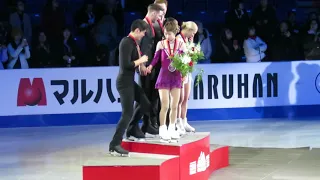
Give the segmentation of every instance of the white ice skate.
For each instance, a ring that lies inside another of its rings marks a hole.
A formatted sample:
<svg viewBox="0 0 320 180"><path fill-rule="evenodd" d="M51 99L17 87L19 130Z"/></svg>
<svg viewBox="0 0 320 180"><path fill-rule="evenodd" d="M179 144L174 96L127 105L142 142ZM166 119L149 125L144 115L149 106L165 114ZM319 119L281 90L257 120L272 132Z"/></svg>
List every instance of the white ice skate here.
<svg viewBox="0 0 320 180"><path fill-rule="evenodd" d="M179 142L177 141L180 139L180 135L178 131L175 130L175 124L170 124L168 128L168 132L170 136L172 144L173 143Z"/></svg>
<svg viewBox="0 0 320 180"><path fill-rule="evenodd" d="M176 122L176 124L177 130L180 136L182 136L186 134L186 131L184 126L182 122L182 119L180 118L178 118Z"/></svg>
<svg viewBox="0 0 320 180"><path fill-rule="evenodd" d="M170 143L171 139L171 138L170 136L166 125L163 125L159 127L159 132L160 142L166 143Z"/></svg>
<svg viewBox="0 0 320 180"><path fill-rule="evenodd" d="M184 127L187 133L188 132L195 132L195 128L194 128L190 125L188 124L187 119L188 118L186 118L182 120L183 122Z"/></svg>

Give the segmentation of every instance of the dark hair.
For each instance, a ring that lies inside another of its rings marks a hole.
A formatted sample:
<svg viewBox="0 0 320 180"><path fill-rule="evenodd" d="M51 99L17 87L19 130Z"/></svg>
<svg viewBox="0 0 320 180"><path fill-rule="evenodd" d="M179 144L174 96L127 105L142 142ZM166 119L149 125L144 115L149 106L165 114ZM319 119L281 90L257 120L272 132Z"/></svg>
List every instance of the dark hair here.
<svg viewBox="0 0 320 180"><path fill-rule="evenodd" d="M173 21L167 21L164 26L164 29L168 32L174 32L172 33L177 34L180 30L179 26L176 20L171 20Z"/></svg>
<svg viewBox="0 0 320 180"><path fill-rule="evenodd" d="M148 12L151 12L156 11L157 12L165 10L159 5L157 4L150 4L148 7Z"/></svg>
<svg viewBox="0 0 320 180"><path fill-rule="evenodd" d="M136 19L138 20L133 21L131 25L131 32L136 31L134 30L139 29L141 31L143 31L147 29L148 28L148 24L144 21L140 19Z"/></svg>

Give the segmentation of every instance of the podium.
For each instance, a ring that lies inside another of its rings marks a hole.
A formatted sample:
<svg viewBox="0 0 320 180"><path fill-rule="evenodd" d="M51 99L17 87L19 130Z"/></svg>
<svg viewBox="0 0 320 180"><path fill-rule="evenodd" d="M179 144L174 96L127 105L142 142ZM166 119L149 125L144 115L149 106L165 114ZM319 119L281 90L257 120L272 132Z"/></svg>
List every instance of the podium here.
<svg viewBox="0 0 320 180"><path fill-rule="evenodd" d="M83 167L83 180L125 180L129 179L134 180L201 180L207 180L214 171L229 165L229 147L225 146L210 146L210 133L203 132L184 135L177 143L161 143L159 138L148 138L143 142L124 140L121 145L130 152L130 157L115 157L107 154L98 161L88 161Z"/></svg>

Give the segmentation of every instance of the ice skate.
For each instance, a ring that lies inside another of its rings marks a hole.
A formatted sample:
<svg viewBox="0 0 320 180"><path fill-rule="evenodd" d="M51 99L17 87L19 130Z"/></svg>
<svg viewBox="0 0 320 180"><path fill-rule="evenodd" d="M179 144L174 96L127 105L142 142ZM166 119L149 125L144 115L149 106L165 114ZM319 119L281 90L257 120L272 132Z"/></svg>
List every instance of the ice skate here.
<svg viewBox="0 0 320 180"><path fill-rule="evenodd" d="M118 146L110 147L109 148L109 153L113 156L128 157L130 157L129 153L130 152L124 149L119 145Z"/></svg>
<svg viewBox="0 0 320 180"><path fill-rule="evenodd" d="M188 132L191 133L189 132L194 133L195 132L195 128L194 128L188 124L187 119L188 118L186 118L182 120L184 128L185 128L186 132Z"/></svg>
<svg viewBox="0 0 320 180"><path fill-rule="evenodd" d="M183 124L181 119L179 117L176 122L176 127L178 132L180 136L182 136L186 134L186 131Z"/></svg>
<svg viewBox="0 0 320 180"><path fill-rule="evenodd" d="M134 125L136 126L129 126L129 127L126 134L128 140L133 141L141 141L139 142L143 141L141 142L145 141L146 138L144 133L141 130L138 125Z"/></svg>
<svg viewBox="0 0 320 180"><path fill-rule="evenodd" d="M166 143L170 143L171 142L171 138L168 132L167 127L166 125L163 125L159 127L159 130L160 142Z"/></svg>
<svg viewBox="0 0 320 180"><path fill-rule="evenodd" d="M168 133L171 139L170 143L171 142L174 143L178 142L179 138L180 140L180 135L178 131L175 130L175 124L170 124L168 128Z"/></svg>

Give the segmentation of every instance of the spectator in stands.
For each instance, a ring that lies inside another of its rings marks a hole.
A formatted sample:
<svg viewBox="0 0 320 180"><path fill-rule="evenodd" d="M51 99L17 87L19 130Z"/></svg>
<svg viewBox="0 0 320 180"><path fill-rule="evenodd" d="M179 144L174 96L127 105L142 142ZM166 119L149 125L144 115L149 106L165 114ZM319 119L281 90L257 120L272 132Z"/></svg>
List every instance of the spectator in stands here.
<svg viewBox="0 0 320 180"><path fill-rule="evenodd" d="M23 38L22 34L23 34L20 28L13 28L11 33L13 40L9 43L8 48L8 54L10 55L9 60L7 64L7 69L25 69L29 68L29 65L27 60L30 58L30 52L28 43L27 39Z"/></svg>
<svg viewBox="0 0 320 180"><path fill-rule="evenodd" d="M107 14L99 21L94 29L94 35L96 44L99 50L100 49L102 48L100 46L107 48L104 51L108 57L109 62L107 64L111 66L115 65L116 64L114 56L112 56L110 52L115 52L118 45L117 36L117 24L115 20L111 15Z"/></svg>
<svg viewBox="0 0 320 180"><path fill-rule="evenodd" d="M62 9L61 9L57 0L47 0L47 2L44 9L43 8L41 23L41 27L46 35L49 42L52 43L56 43L55 41L59 40L60 36L61 36L61 32L65 26L66 24L65 14Z"/></svg>
<svg viewBox="0 0 320 180"><path fill-rule="evenodd" d="M108 66L109 60L109 54L108 47L104 45L100 45L96 50L95 53L96 51L94 58L93 56L92 66Z"/></svg>
<svg viewBox="0 0 320 180"><path fill-rule="evenodd" d="M270 59L273 61L286 61L297 60L300 58L299 53L298 47L297 40L294 33L290 32L289 29L288 22L284 21L280 23L279 29L276 33L272 41L271 42L271 55Z"/></svg>
<svg viewBox="0 0 320 180"><path fill-rule="evenodd" d="M260 3L260 4L253 12L252 18L252 22L256 25L257 35L259 35L264 41L268 42L272 37L275 31L277 23L276 13L275 8L268 4L268 0L261 0Z"/></svg>
<svg viewBox="0 0 320 180"><path fill-rule="evenodd" d="M266 57L265 52L267 49L267 45L260 37L256 36L256 31L254 27L253 26L248 28L248 38L244 41L243 45L244 51L246 57L246 61L249 62L260 62Z"/></svg>
<svg viewBox="0 0 320 180"><path fill-rule="evenodd" d="M6 63L8 59L6 43L7 33L5 27L4 27L2 22L0 22L0 70L3 69L4 69L4 67L3 63Z"/></svg>
<svg viewBox="0 0 320 180"><path fill-rule="evenodd" d="M85 54L84 53L86 62L83 62L87 65L89 64L88 59L89 59L94 56L93 52L96 50L93 35L92 30L96 23L96 17L94 12L93 11L93 3L89 1L86 1L83 6L77 14L76 16L75 23L76 21L77 31L78 35L84 39L85 40L84 47L85 48L87 52Z"/></svg>
<svg viewBox="0 0 320 180"><path fill-rule="evenodd" d="M120 36L124 35L124 13L120 0L107 0L107 11L110 15L114 17L117 23L117 34Z"/></svg>
<svg viewBox="0 0 320 180"><path fill-rule="evenodd" d="M247 29L249 25L249 17L247 12L244 8L244 4L242 0L235 0L237 1L233 1L230 11L226 14L226 24L229 29L233 32L233 37L239 41L239 44L242 44L247 33Z"/></svg>
<svg viewBox="0 0 320 180"><path fill-rule="evenodd" d="M298 34L300 31L300 27L298 25L296 21L296 13L292 11L289 11L288 14L288 21L289 31L292 33Z"/></svg>
<svg viewBox="0 0 320 180"><path fill-rule="evenodd" d="M60 42L56 45L55 49L57 57L55 58L59 61L58 65L62 67L67 67L76 66L80 63L79 62L77 55L77 47L74 38L72 38L72 36L71 32L69 28L64 28L63 32L62 33L62 38Z"/></svg>
<svg viewBox="0 0 320 180"><path fill-rule="evenodd" d="M221 32L220 37L217 43L217 47L216 54L214 60L214 62L222 63L237 62L241 62L242 57L243 53L241 46L239 46L239 41L233 38L233 34L231 30L227 28L223 28Z"/></svg>
<svg viewBox="0 0 320 180"><path fill-rule="evenodd" d="M200 22L198 21L194 23L196 23L198 27L198 30L194 38L194 42L196 43L200 43L202 51L204 52L205 59L198 62L201 63L211 63L211 59L210 58L212 54L212 48L209 33L207 29L203 28L203 24Z"/></svg>
<svg viewBox="0 0 320 180"><path fill-rule="evenodd" d="M32 52L32 60L35 67L43 68L44 67L51 67L55 64L51 61L53 61L53 55L51 51L51 48L47 40L47 38L44 32L42 31L40 31L38 35L38 39L37 42L34 47L35 47Z"/></svg>
<svg viewBox="0 0 320 180"><path fill-rule="evenodd" d="M10 15L10 19L9 21L12 28L18 28L22 30L22 33L27 40L27 42L31 42L32 38L32 27L29 15L25 13L24 12L24 1L20 0L18 0L17 3L16 12L15 12Z"/></svg>
<svg viewBox="0 0 320 180"><path fill-rule="evenodd" d="M311 20L309 24L310 26L308 31L304 37L303 40L304 51L305 59L308 60L319 60L320 58L320 37L319 24L317 20Z"/></svg>
<svg viewBox="0 0 320 180"><path fill-rule="evenodd" d="M4 67L3 63L6 63L8 59L7 50L6 46L4 45L6 44L1 44L0 42L0 70L4 69Z"/></svg>

